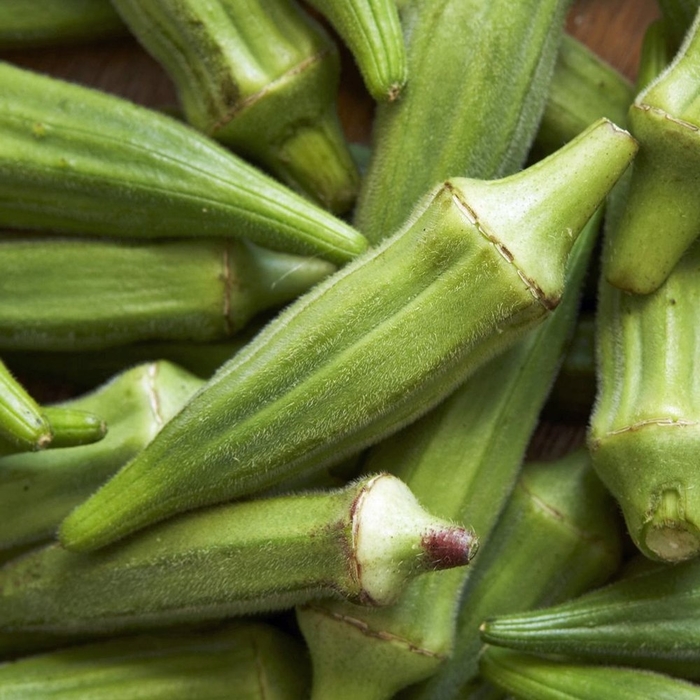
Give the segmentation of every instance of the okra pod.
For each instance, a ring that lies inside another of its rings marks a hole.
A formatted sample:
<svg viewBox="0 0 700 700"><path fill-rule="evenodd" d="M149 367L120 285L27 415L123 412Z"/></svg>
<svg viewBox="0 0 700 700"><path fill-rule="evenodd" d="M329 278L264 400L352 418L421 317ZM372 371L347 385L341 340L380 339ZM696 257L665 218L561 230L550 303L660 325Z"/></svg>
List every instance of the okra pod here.
<svg viewBox="0 0 700 700"><path fill-rule="evenodd" d="M346 262L364 250L368 244L358 232L190 128L170 118L110 95L0 63L0 226L122 237L245 237L258 244L291 253L318 255L338 264Z"/></svg>
<svg viewBox="0 0 700 700"><path fill-rule="evenodd" d="M9 562L0 571L0 631L67 633L81 634L139 630L179 623L208 621L241 614L283 609L321 595L340 595L365 604L390 604L408 580L422 572L467 564L476 551L476 539L472 532L428 515L401 481L389 475L374 475L335 491L294 495L222 505L182 515L154 527L109 549L87 554L75 554L54 544Z"/></svg>
<svg viewBox="0 0 700 700"><path fill-rule="evenodd" d="M700 696L700 687L666 675L639 670L606 666L588 666L580 664L565 663L488 646L481 655L479 661L480 670L485 677L504 691L521 700L595 700L614 698L618 700L698 700Z"/></svg>
<svg viewBox="0 0 700 700"><path fill-rule="evenodd" d="M550 319L510 349L482 367L442 403L417 422L373 447L364 461L365 470L389 470L404 481L426 506L441 516L470 524L486 542L514 485L529 440L559 360L565 338L576 314L579 289L596 236L599 216L592 217L573 250L563 300ZM343 687L345 698L381 700L437 672L454 646L455 626L461 593L471 568L423 576L410 583L397 602L389 608L358 610L341 601L319 601L297 608L297 619L310 647L314 669L313 700L337 695Z"/></svg>
<svg viewBox="0 0 700 700"><path fill-rule="evenodd" d="M336 269L329 262L270 251L244 241L218 239L175 241L149 243L106 240L30 239L0 240L0 277L3 281L3 294L0 303L0 348L17 350L99 350L113 346L145 340L183 340L200 342L223 339L237 332L258 312L290 301Z"/></svg>
<svg viewBox="0 0 700 700"><path fill-rule="evenodd" d="M0 665L0 696L5 700L44 700L48 697L59 697L65 700L114 700L118 698L147 698L151 700L218 700L235 695L239 700L303 700L308 688L308 664L301 646L295 639L270 625L259 622L238 622L205 632L172 632L114 639L21 659L9 664Z"/></svg>
<svg viewBox="0 0 700 700"><path fill-rule="evenodd" d="M8 456L0 459L0 511L3 515L0 525L0 551L47 540L53 536L58 526L74 507L90 496L104 482L148 444L162 427L202 385L203 381L167 362L157 362L139 366L125 372L94 392L61 404L62 411L85 411L101 415L110 425L108 435L99 443L55 451Z"/></svg>
<svg viewBox="0 0 700 700"><path fill-rule="evenodd" d="M441 400L482 363L544 319L560 301L567 258L579 232L631 159L636 146L627 134L604 120L553 156L516 175L498 181L450 180L431 192L402 229L383 244L320 284L275 319L255 340L228 362L142 453L64 521L60 535L65 545L75 550L94 549L178 511L246 495L307 474L362 449L419 416Z"/></svg>
<svg viewBox="0 0 700 700"><path fill-rule="evenodd" d="M547 85L552 74L568 0L524 0L514 4L508 0L409 0L401 4L401 16L406 44L410 87L397 103L379 105L373 133L374 147L370 167L362 187L354 217L355 224L374 244L399 227L426 191L442 180L457 176L490 179L507 175L521 168L537 129L546 98ZM393 196L385 197L389 188Z"/></svg>
<svg viewBox="0 0 700 700"><path fill-rule="evenodd" d="M529 652L561 655L591 662L642 667L693 680L700 680L700 562L696 560L672 566L665 566L620 580L567 602L549 608L500 617L485 621L481 631L482 639L488 643Z"/></svg>
<svg viewBox="0 0 700 700"><path fill-rule="evenodd" d="M0 49L9 49L71 43L77 41L95 41L114 36L125 35L129 32L108 0L4 0L0 5Z"/></svg>
<svg viewBox="0 0 700 700"><path fill-rule="evenodd" d="M628 122L630 130L640 143L640 149L632 170L627 206L619 226L606 249L606 280L624 291L647 295L659 288L683 254L700 232L700 204L696 195L700 182L700 111L696 75L700 66L700 14L683 47L671 65L637 97L629 112Z"/></svg>
<svg viewBox="0 0 700 700"><path fill-rule="evenodd" d="M413 698L455 698L467 688L478 684L478 656L482 645L478 630L483 620L494 615L545 605L570 598L605 582L617 569L621 561L622 540L611 498L591 468L589 456L585 450L580 450L554 462L539 462L526 465L516 487L463 590L456 626L455 644L450 657L438 673L414 693Z"/></svg>
<svg viewBox="0 0 700 700"><path fill-rule="evenodd" d="M310 0L309 4L317 9L328 19L352 52L364 79L365 84L374 99L393 101L398 97L407 79L406 51L397 8L395 0Z"/></svg>
<svg viewBox="0 0 700 700"><path fill-rule="evenodd" d="M63 447L98 442L106 435L107 427L102 417L86 411L65 410L58 408L44 408L38 405L9 371L4 363L0 360L0 457L18 453L43 450L49 447Z"/></svg>
<svg viewBox="0 0 700 700"><path fill-rule="evenodd" d="M204 3L196 0L114 0L114 5L142 44L163 66L175 83L187 121L196 128L264 167L289 185L340 214L353 205L359 183L358 175L344 139L335 107L341 68L336 47L323 29L290 0L215 0Z"/></svg>
<svg viewBox="0 0 700 700"><path fill-rule="evenodd" d="M699 0L658 0L658 5L661 10L664 23L669 35L669 50L675 52L681 44L686 34L691 26L700 6Z"/></svg>

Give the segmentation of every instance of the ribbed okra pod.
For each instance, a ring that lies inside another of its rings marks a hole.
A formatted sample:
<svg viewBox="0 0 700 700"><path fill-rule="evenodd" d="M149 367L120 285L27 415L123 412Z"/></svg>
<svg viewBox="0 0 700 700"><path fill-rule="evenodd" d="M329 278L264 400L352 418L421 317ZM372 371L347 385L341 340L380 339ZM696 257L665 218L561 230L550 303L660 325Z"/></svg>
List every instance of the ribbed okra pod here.
<svg viewBox="0 0 700 700"><path fill-rule="evenodd" d="M586 129L589 125L602 117L606 117L618 125L624 125L628 110L634 98L633 88L630 82L611 66L570 35L564 34L561 40L544 110L535 141L536 148L545 153L552 152Z"/></svg>
<svg viewBox="0 0 700 700"><path fill-rule="evenodd" d="M0 300L0 348L19 350L91 350L146 340L185 340L203 342L225 338L240 330L257 312L289 302L335 270L334 266L325 261L269 251L244 241L218 239L157 242L124 242L111 240L23 239L0 237L0 276L3 294Z"/></svg>
<svg viewBox="0 0 700 700"><path fill-rule="evenodd" d="M136 455L201 386L203 381L171 364L163 361L139 366L125 372L94 392L62 404L65 409L80 410L97 413L107 421L110 430L100 443L55 451L10 456L0 459L0 551L49 539L53 536L59 524L74 507L87 498L121 467Z"/></svg>
<svg viewBox="0 0 700 700"><path fill-rule="evenodd" d="M126 35L128 31L109 0L4 0L0 5L0 49L7 49L62 44L78 41L94 41L113 36Z"/></svg>
<svg viewBox="0 0 700 700"><path fill-rule="evenodd" d="M467 564L476 551L476 539L470 531L429 515L401 481L387 474L368 477L336 491L306 493L218 506L179 516L100 552L76 555L55 544L10 561L0 571L0 632L102 633L145 629L177 623L217 620L233 615L283 609L321 595L339 595L367 604L387 604L393 601L407 581L418 573Z"/></svg>
<svg viewBox="0 0 700 700"><path fill-rule="evenodd" d="M579 232L634 154L635 142L615 126L603 120L556 154L519 174L498 181L450 180L432 191L398 233L354 263L327 279L277 317L258 337L226 364L143 452L63 523L61 531L62 542L73 549L94 549L175 512L249 494L317 470L376 441L427 411L490 357L545 318L560 300L568 255Z"/></svg>
<svg viewBox="0 0 700 700"><path fill-rule="evenodd" d="M487 363L445 400L422 419L372 448L364 462L365 470L388 470L406 482L422 503L439 515L470 524L486 543L514 484L524 453L561 354L565 338L576 314L579 288L595 238L599 217L594 215L572 253L565 294L553 316L509 350ZM404 687L427 678L439 670L454 645L456 618L462 589L470 569L428 575L412 581L391 608L358 610L340 601L319 601L296 610L299 623L310 647L314 669L313 700L335 695L343 688L345 698L377 700L390 697Z"/></svg>
<svg viewBox="0 0 700 700"><path fill-rule="evenodd" d="M596 700L602 699L629 700L700 700L700 687L672 677L646 671L606 666L588 666L580 664L565 663L488 646L480 656L479 664L482 674L504 692L520 700Z"/></svg>
<svg viewBox="0 0 700 700"><path fill-rule="evenodd" d="M309 0L309 4L321 12L331 23L352 52L364 79L365 84L374 99L392 101L397 98L407 79L406 51L397 8L396 0Z"/></svg>
<svg viewBox="0 0 700 700"><path fill-rule="evenodd" d="M521 610L565 600L603 583L616 571L621 559L621 535L610 497L592 470L587 452L580 450L560 460L526 465L516 487L464 589L456 625L456 641L451 657L437 675L415 693L414 698L455 698L478 686L478 657L481 647L479 628L484 619L495 614Z"/></svg>
<svg viewBox="0 0 700 700"><path fill-rule="evenodd" d="M121 638L25 658L0 666L0 697L4 700L45 700L50 697L59 697L63 700L107 700L145 698L149 700L217 700L234 697L238 700L303 700L308 690L308 665L302 646L290 636L265 623L242 622L203 632L173 632Z"/></svg>
<svg viewBox="0 0 700 700"><path fill-rule="evenodd" d="M482 638L488 643L536 653L551 653L593 662L643 667L691 679L700 679L700 564L697 560L673 566L665 566L619 580L605 587L553 607L490 619L482 626Z"/></svg>
<svg viewBox="0 0 700 700"><path fill-rule="evenodd" d="M126 237L186 237L225 236L246 237L266 247L294 253L319 255L334 262L345 262L364 250L367 244L359 233L200 134L173 119L109 95L0 63L0 226Z"/></svg>
<svg viewBox="0 0 700 700"><path fill-rule="evenodd" d="M102 417L86 411L55 408L45 408L38 405L0 359L0 457L17 453L38 451L51 447L62 447L96 442L104 438L107 428Z"/></svg>
<svg viewBox="0 0 700 700"><path fill-rule="evenodd" d="M400 225L427 190L448 177L496 178L515 172L522 166L541 115L569 0L525 0L515 3L505 0L409 0L401 4L401 16L406 43L410 86L398 102L379 106L373 134L374 148L370 167L362 187L355 214L355 224L373 242L379 241Z"/></svg>
<svg viewBox="0 0 700 700"><path fill-rule="evenodd" d="M340 66L336 47L323 29L290 0L138 0L114 0L114 5L143 45L161 63L175 83L186 118L195 127L263 166L286 183L336 212L345 212L354 202L359 182L358 174L346 145L335 107L339 84Z"/></svg>
<svg viewBox="0 0 700 700"><path fill-rule="evenodd" d="M700 69L700 14L684 44L671 65L638 95L629 112L628 123L630 130L640 143L640 149L632 170L627 206L618 228L610 240L606 254L606 280L626 292L647 294L659 288L683 254L700 232L700 205L697 195L700 179L700 106L697 74Z"/></svg>
<svg viewBox="0 0 700 700"><path fill-rule="evenodd" d="M589 440L595 466L601 478L620 503L632 539L648 557L677 562L700 553L700 494L698 490L697 460L700 453L700 379L695 368L700 358L700 341L696 326L697 309L700 302L700 245L695 244L684 256L664 284L654 293L642 296L625 294L603 281L600 290L597 334L598 340L599 387L596 408L591 422Z"/></svg>

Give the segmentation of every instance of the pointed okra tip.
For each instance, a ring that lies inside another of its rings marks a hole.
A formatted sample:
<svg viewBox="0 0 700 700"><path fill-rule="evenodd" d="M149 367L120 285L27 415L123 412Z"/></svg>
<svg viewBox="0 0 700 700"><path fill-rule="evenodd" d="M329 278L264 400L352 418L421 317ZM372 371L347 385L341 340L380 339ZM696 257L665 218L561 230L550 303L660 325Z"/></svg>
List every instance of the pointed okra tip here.
<svg viewBox="0 0 700 700"><path fill-rule="evenodd" d="M401 480L388 474L380 474L369 481L353 503L353 539L357 570L363 593L360 597L367 603L382 605L392 603L400 593L403 586L410 578L422 572L451 568L468 564L476 553L478 544L475 534L470 530L432 516L424 510L410 490Z"/></svg>

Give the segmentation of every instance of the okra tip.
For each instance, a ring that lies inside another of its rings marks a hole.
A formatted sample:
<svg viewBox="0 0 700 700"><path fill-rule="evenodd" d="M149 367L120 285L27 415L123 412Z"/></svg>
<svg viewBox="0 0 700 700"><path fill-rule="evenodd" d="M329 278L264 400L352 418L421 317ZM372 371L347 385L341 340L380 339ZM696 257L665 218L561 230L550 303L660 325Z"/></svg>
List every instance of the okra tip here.
<svg viewBox="0 0 700 700"><path fill-rule="evenodd" d="M677 489L666 489L658 500L657 507L647 523L643 527L641 539L644 547L651 556L670 563L680 562L694 557L700 554L700 532L694 523L685 517L680 495Z"/></svg>

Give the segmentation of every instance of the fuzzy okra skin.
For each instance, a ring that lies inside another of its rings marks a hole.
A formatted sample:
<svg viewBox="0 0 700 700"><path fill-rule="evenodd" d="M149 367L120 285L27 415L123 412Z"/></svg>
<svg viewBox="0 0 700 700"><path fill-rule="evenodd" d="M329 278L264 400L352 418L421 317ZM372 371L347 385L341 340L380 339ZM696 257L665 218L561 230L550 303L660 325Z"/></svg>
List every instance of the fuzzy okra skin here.
<svg viewBox="0 0 700 700"><path fill-rule="evenodd" d="M170 118L110 95L0 63L0 226L125 237L243 237L271 249L306 255L317 255L336 263L345 263L367 248L366 240L350 226L301 197L198 132Z"/></svg>
<svg viewBox="0 0 700 700"><path fill-rule="evenodd" d="M101 415L109 425L108 435L99 443L55 451L8 456L0 459L0 511L3 515L0 525L0 551L47 540L53 535L63 518L149 443L162 427L202 385L203 381L170 363L162 361L141 365L125 372L91 393L63 404L63 410L83 410Z"/></svg>
<svg viewBox="0 0 700 700"><path fill-rule="evenodd" d="M0 697L4 700L44 700L49 697L59 697L65 700L115 700L119 698L147 698L151 700L221 700L235 696L238 700L303 700L308 691L308 664L301 643L269 624L258 622L235 622L204 632L174 632L126 637L20 659L10 664L0 665Z"/></svg>
<svg viewBox="0 0 700 700"><path fill-rule="evenodd" d="M109 240L31 239L0 239L0 278L4 287L0 305L0 348L18 350L95 350L143 340L187 340L201 342L225 338L237 332L259 311L289 302L335 270L334 266L326 261L270 251L244 241L217 239L142 243Z"/></svg>
<svg viewBox="0 0 700 700"><path fill-rule="evenodd" d="M468 564L477 549L473 532L429 515L401 481L387 473L361 479L342 489L221 505L181 515L100 552L76 554L53 545L12 560L0 570L0 632L99 633L145 629L177 623L217 620L228 616L283 609L321 595L340 595L365 604L390 604L408 580L422 572Z"/></svg>
<svg viewBox="0 0 700 700"><path fill-rule="evenodd" d="M700 700L700 687L669 676L642 670L604 666L592 666L556 661L488 646L479 657L479 666L482 674L503 691L520 700L597 700L611 698L618 700Z"/></svg>
<svg viewBox="0 0 700 700"><path fill-rule="evenodd" d="M18 453L38 451L51 447L63 447L98 442L106 435L107 428L102 417L90 412L57 408L45 408L38 405L14 377L2 361L0 361L0 457Z"/></svg>
<svg viewBox="0 0 700 700"><path fill-rule="evenodd" d="M77 41L94 41L108 37L127 35L128 31L109 0L4 0L0 5L0 49L9 49L71 43Z"/></svg>
<svg viewBox="0 0 700 700"><path fill-rule="evenodd" d="M384 243L316 287L281 314L259 336L225 365L140 455L63 522L61 542L73 550L95 549L175 512L260 491L280 481L305 476L376 441L427 411L490 357L543 320L560 301L568 256L579 232L634 155L635 145L629 135L603 120L553 156L516 175L499 181L451 180L432 191L402 229ZM571 196L573 182L580 188Z"/></svg>
<svg viewBox="0 0 700 700"><path fill-rule="evenodd" d="M663 21L667 29L669 35L670 43L669 49L674 53L682 43L683 39L691 26L700 6L699 0L658 0L658 4L662 13Z"/></svg>
<svg viewBox="0 0 700 700"><path fill-rule="evenodd" d="M366 87L375 99L392 101L398 98L407 78L407 66L406 53L397 6L395 0L310 0L309 4L321 12L331 23L351 50L362 74Z"/></svg>
<svg viewBox="0 0 700 700"><path fill-rule="evenodd" d="M597 331L598 343L599 387L596 407L590 424L589 441L596 470L621 505L631 537L644 554L655 559L677 562L700 554L700 495L697 488L697 463L700 452L700 386L695 365L700 356L700 345L695 325L700 295L700 246L696 242L679 262L667 280L657 291L647 295L628 295L601 281Z"/></svg>
<svg viewBox="0 0 700 700"><path fill-rule="evenodd" d="M518 170L525 160L546 100L547 86L552 73L569 0L440 0L406 0L400 7L406 45L410 86L396 103L379 105L373 133L374 146L371 163L358 200L353 221L373 244L397 228L428 189L448 177L497 178Z"/></svg>
<svg viewBox="0 0 700 700"><path fill-rule="evenodd" d="M622 579L570 601L548 608L487 619L481 629L482 639L487 643L535 653L556 654L584 661L642 667L693 680L700 680L700 562L696 560L672 566L666 565Z"/></svg>
<svg viewBox="0 0 700 700"><path fill-rule="evenodd" d="M553 316L510 349L482 367L442 403L417 422L375 446L363 462L365 470L389 470L404 481L428 508L441 516L470 524L486 542L514 485L527 444L563 350L564 341L576 315L579 288L593 247L600 216L594 216L577 242L570 260L565 293ZM341 601L319 601L297 608L297 618L311 652L314 671L312 700L333 696L340 700L338 688L344 688L344 700L389 699L400 689L423 680L441 669L454 644L456 619L461 592L472 568L422 576L409 584L396 603L388 608L358 610Z"/></svg>
<svg viewBox="0 0 700 700"><path fill-rule="evenodd" d="M700 204L696 193L700 184L700 91L696 78L700 65L700 16L699 14L683 46L670 66L638 95L629 112L628 123L631 132L640 143L640 149L632 170L628 201L625 213L606 250L606 278L609 283L625 291L640 294L648 294L659 288L683 254L700 233Z"/></svg>
<svg viewBox="0 0 700 700"><path fill-rule="evenodd" d="M187 120L196 128L263 166L286 183L337 213L345 212L353 204L359 184L358 174L345 142L335 107L339 84L340 66L337 50L327 33L290 0L216 0L204 3L198 0L114 0L114 5L142 44L164 67L175 83Z"/></svg>

